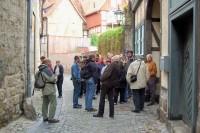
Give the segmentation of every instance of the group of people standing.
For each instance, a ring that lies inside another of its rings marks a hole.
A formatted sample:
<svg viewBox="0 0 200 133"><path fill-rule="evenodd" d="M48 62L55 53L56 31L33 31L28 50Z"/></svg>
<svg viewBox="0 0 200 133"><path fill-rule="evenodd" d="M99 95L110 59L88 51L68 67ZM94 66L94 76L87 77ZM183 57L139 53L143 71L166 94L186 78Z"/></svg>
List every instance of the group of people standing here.
<svg viewBox="0 0 200 133"><path fill-rule="evenodd" d="M96 59L94 55L90 55L89 58L84 60L85 64L80 69L80 60L79 56L75 56L74 59L74 63L71 68L71 72L72 78L71 77L74 86L73 101L73 108L82 108L82 105L78 103L79 95L80 97L81 87L81 82L84 82L85 84L85 110L90 111L88 112L95 111L97 110L92 106L93 97L95 96L96 86L98 83L100 76L99 70L97 65L96 64Z"/></svg>
<svg viewBox="0 0 200 133"><path fill-rule="evenodd" d="M98 112L92 117L103 117L104 114L105 100L107 98L109 102L109 117L114 119L114 104L118 104L118 97L120 93L119 103L123 104L127 102L128 98L133 97L133 100L135 107L132 111L138 113L144 109L145 95L150 97L150 102L147 106L155 104L155 94L157 79L157 72L156 63L154 62L151 54L146 55L146 61L142 56L134 57L132 51L128 51L126 56L118 55L113 56L111 53L109 56L104 59L98 55L92 55L85 57L81 60L79 56L74 56L74 63L71 67L71 79L73 83L74 88L73 95L73 109L81 109L82 105L79 103L79 99L85 92L85 110L89 112L98 111L93 106L93 100L96 99L96 95L100 93L100 98ZM54 70L50 60L45 58L46 57L41 57L41 64L38 68L40 69L36 74L35 79L36 81L40 74L42 74L42 80L45 84L42 90L42 97L43 101L42 106L42 114L44 122L55 123L59 122L59 120L54 118L57 104L56 95L56 85L57 87L59 96L57 97L62 99L62 87L64 76L64 69L59 60L58 62L57 60Z"/></svg>
<svg viewBox="0 0 200 133"><path fill-rule="evenodd" d="M109 104L109 110L110 108L109 114L110 118L114 118L114 104L118 104L118 96L120 93L120 97L119 101L121 104L126 103L129 97L133 97L133 101L136 108L131 111L138 113L143 110L144 106L145 96L150 96L151 99L148 105L153 105L155 102L155 92L156 88L157 76L156 78L157 72L156 63L154 62L151 54L147 55L145 62L143 56L134 57L132 51L128 51L126 56L119 55L111 56L107 56L105 60L98 55L91 55L88 57L84 57L82 61L78 56L74 56L74 63L71 68L72 81L74 86L73 99L73 108L77 108L79 109L83 107L78 101L79 98L83 89L85 90L85 110L89 112L96 111L92 104L93 99L95 99L95 95L100 92L100 97L99 106L97 114L93 115L95 117L103 117L104 113L105 99L108 98ZM136 80L132 81L132 77L136 77Z"/></svg>

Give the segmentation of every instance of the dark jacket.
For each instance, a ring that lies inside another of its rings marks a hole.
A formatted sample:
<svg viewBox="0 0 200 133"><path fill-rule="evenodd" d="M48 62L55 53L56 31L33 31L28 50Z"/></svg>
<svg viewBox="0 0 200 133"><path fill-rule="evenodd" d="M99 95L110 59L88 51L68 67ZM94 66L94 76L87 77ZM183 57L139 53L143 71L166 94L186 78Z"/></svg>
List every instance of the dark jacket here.
<svg viewBox="0 0 200 133"><path fill-rule="evenodd" d="M120 83L119 83L120 67L120 62L116 61L107 66L101 78L101 80L102 84L103 84L109 88L114 88L118 87Z"/></svg>
<svg viewBox="0 0 200 133"><path fill-rule="evenodd" d="M98 72L98 68L95 62L91 60L90 59L87 65L86 66L87 71L88 70L90 77L93 77L94 79L95 84L96 84L99 77L100 77Z"/></svg>
<svg viewBox="0 0 200 133"><path fill-rule="evenodd" d="M120 83L118 87L119 88L125 88L127 83L126 80L126 74L125 67L122 62L119 62L119 66L120 70L119 74L118 78L119 76L119 83Z"/></svg>
<svg viewBox="0 0 200 133"><path fill-rule="evenodd" d="M129 59L127 63L125 65L125 71L127 74L128 69L130 65L134 60L132 57L131 59Z"/></svg>
<svg viewBox="0 0 200 133"><path fill-rule="evenodd" d="M98 71L98 78L99 80L101 76L101 72L102 68L106 65L99 63L95 64L97 65Z"/></svg>
<svg viewBox="0 0 200 133"><path fill-rule="evenodd" d="M63 78L64 70L63 66L60 64L59 67L59 73L58 78ZM54 75L56 70L57 66L57 64L54 68Z"/></svg>

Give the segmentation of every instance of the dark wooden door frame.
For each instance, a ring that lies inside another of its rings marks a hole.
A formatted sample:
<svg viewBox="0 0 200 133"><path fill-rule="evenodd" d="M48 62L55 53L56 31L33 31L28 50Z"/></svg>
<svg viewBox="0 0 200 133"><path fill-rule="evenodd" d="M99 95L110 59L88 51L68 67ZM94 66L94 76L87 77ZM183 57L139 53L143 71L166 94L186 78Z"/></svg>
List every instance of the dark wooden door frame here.
<svg viewBox="0 0 200 133"><path fill-rule="evenodd" d="M197 47L197 69L198 75L196 80L197 80L196 82L198 83L197 88L197 107L198 107L199 107L200 102L199 104L200 98L199 100L200 96L199 98L200 90L200 27L199 29L200 23L200 1L198 0L194 1L196 2L196 17L195 15L196 19L197 28L195 28L197 34L196 35L196 43L198 44ZM197 112L197 116L200 115L199 113L198 115L198 112L200 112L200 110L198 110L198 108L197 108L196 113Z"/></svg>
<svg viewBox="0 0 200 133"><path fill-rule="evenodd" d="M181 115L180 111L177 106L178 105L175 101L175 99L178 99L179 93L179 89L178 91L179 86L176 82L172 85L173 80L175 80L177 79L173 77L176 75L174 74L178 72L172 68L172 67L177 59L176 59L173 57L177 54L173 54L174 56L172 57L172 48L171 42L172 44L172 37L175 35L171 35L172 26L172 21L177 18L181 15L189 11L189 10L193 10L193 35L194 33L193 40L193 52L194 50L193 56L193 60L194 64L192 68L193 73L192 80L195 82L193 83L194 91L192 92L193 100L193 112L194 114L191 127L192 133L195 133L197 117L197 107L198 109L197 102L197 82L198 84L197 80L199 75L197 77L197 55L199 60L199 56L198 50L200 49L198 45L197 44L199 43L198 27L197 22L199 23L196 19L197 14L196 14L199 9L199 6L197 9L197 4L192 1L189 3L188 3L177 10L178 11L172 12L173 11L169 10L170 17L169 18L169 44L170 62L169 83L168 105L168 115L169 119L181 119ZM173 42L173 44L175 43L177 42ZM172 14L170 14L171 11ZM173 72L173 76L172 74Z"/></svg>
<svg viewBox="0 0 200 133"><path fill-rule="evenodd" d="M145 40L144 42L145 46L144 44L144 49L145 51L144 52L145 54L152 53L152 51L160 51L160 40L153 25L153 22L160 22L160 18L153 18L152 15L153 7L155 0L148 0L147 3L146 12L146 16L144 21L145 25L144 40ZM152 44L152 33L158 45L158 47L153 47Z"/></svg>

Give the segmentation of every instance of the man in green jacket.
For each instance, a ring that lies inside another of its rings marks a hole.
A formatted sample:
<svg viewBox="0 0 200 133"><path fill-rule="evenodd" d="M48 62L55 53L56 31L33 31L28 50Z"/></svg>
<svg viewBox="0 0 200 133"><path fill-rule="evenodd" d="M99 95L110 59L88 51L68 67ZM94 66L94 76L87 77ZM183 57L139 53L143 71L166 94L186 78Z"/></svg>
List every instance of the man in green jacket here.
<svg viewBox="0 0 200 133"><path fill-rule="evenodd" d="M54 119L57 104L56 95L56 85L57 77L53 73L49 67L51 65L51 61L49 59L45 59L39 67L38 67L40 72L41 70L43 78L45 83L45 87L42 90L43 99L42 110L43 121L46 122L48 121L50 123L56 123L60 121L56 119Z"/></svg>

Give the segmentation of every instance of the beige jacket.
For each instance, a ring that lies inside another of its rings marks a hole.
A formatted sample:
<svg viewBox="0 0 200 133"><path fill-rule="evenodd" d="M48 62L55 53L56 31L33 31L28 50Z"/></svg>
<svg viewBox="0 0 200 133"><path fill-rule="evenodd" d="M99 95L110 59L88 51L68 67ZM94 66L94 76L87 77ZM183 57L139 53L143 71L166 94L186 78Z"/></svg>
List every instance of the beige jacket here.
<svg viewBox="0 0 200 133"><path fill-rule="evenodd" d="M42 89L42 94L44 95L48 95L55 94L56 96L56 86L57 76L56 75L48 76L46 73L42 72L43 75L45 79L46 85L45 83L45 87L46 88ZM56 84L53 84L54 83Z"/></svg>
<svg viewBox="0 0 200 133"><path fill-rule="evenodd" d="M145 88L146 86L147 81L146 66L144 62L144 61L139 60L135 60L135 61L131 63L128 69L126 77L127 81L129 84L131 89L138 89ZM130 78L131 76L136 74L140 64L141 61L141 65L137 75L137 81L136 81L133 83L130 82Z"/></svg>

